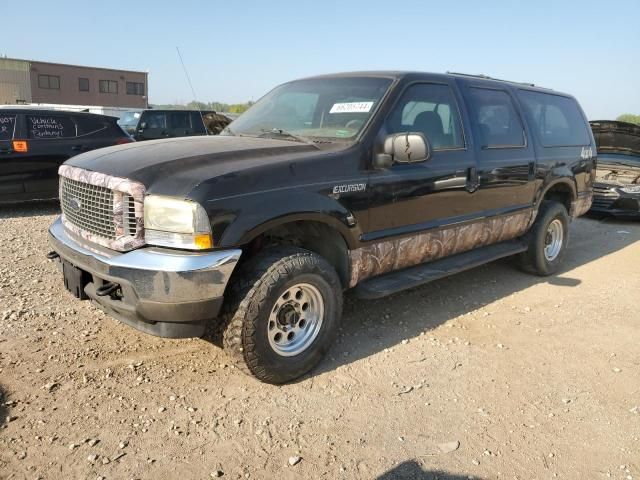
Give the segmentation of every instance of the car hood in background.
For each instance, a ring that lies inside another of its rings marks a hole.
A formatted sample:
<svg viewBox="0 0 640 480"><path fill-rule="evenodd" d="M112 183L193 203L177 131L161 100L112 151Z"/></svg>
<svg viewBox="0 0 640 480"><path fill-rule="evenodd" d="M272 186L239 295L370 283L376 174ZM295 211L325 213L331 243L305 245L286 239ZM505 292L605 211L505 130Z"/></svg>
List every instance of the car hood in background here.
<svg viewBox="0 0 640 480"><path fill-rule="evenodd" d="M640 157L640 126L624 122L614 121L591 121L590 125L593 132L596 143L598 154L608 153L623 154Z"/></svg>

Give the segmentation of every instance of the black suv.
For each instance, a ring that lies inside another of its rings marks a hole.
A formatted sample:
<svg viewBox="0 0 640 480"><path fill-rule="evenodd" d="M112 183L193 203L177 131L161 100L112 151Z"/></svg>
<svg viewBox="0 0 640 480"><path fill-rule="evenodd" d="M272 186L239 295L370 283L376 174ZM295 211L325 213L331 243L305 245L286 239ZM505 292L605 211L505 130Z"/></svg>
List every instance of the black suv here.
<svg viewBox="0 0 640 480"><path fill-rule="evenodd" d="M80 153L108 146L129 143L133 141L117 124L117 118L95 114L35 109L9 109L1 108L0 113L0 203L40 199L58 198L58 169L64 161Z"/></svg>
<svg viewBox="0 0 640 480"><path fill-rule="evenodd" d="M640 126L624 122L603 120L590 122L596 142L598 153L598 163L594 188L594 197L591 212L601 214L608 214L620 217L640 217Z"/></svg>
<svg viewBox="0 0 640 480"><path fill-rule="evenodd" d="M317 364L330 347L342 315L342 291L353 288L359 297L369 299L392 294L503 257L516 255L522 268L539 276L557 273L566 251L570 220L586 212L591 205L596 146L584 114L574 97L535 86L457 74L372 72L322 76L291 82L275 88L217 136L144 142L76 157L61 167L63 215L50 227L51 257L60 260L66 287L79 298L89 298L114 317L145 332L168 337L200 336L211 321L225 348L241 368L265 382L282 383L301 375ZM97 205L89 200L98 192L104 195Z"/></svg>
<svg viewBox="0 0 640 480"><path fill-rule="evenodd" d="M118 122L123 129L138 141L177 137L217 134L232 121L225 116L212 111L176 110L158 110L152 109L139 112L126 112Z"/></svg>

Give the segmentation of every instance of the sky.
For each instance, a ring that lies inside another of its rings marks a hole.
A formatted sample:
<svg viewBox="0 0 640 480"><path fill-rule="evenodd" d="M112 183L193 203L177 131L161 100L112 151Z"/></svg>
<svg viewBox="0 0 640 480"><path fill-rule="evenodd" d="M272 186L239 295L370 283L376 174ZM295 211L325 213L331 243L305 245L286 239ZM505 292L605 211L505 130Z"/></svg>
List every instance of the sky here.
<svg viewBox="0 0 640 480"><path fill-rule="evenodd" d="M179 47L199 100L235 103L256 100L281 82L316 74L363 70L409 70L435 72L456 71L527 82L575 95L590 119L611 119L623 113L640 113L640 0L595 1L589 0L504 0L413 1L343 0L292 1L190 0L121 1L31 0L25 2L2 0L0 55L16 58L145 71L149 72L149 97L151 103L186 103L194 99L175 47Z"/></svg>

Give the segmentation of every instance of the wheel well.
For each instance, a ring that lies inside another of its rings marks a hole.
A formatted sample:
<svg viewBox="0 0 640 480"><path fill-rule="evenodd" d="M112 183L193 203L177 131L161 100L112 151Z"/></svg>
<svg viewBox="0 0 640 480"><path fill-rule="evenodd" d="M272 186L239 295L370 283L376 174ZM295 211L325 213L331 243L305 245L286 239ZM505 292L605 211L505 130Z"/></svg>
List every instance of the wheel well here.
<svg viewBox="0 0 640 480"><path fill-rule="evenodd" d="M320 222L312 221L295 221L277 226L261 234L250 242L246 249L246 259L250 258L266 248L285 245L303 248L314 252L320 255L334 267L345 289L348 284L350 276L348 249L347 243L339 232L333 228Z"/></svg>
<svg viewBox="0 0 640 480"><path fill-rule="evenodd" d="M566 207L567 213L571 213L571 205L574 198L573 191L569 185L565 183L560 183L553 185L550 189L546 191L542 200L547 200L556 201L560 203Z"/></svg>

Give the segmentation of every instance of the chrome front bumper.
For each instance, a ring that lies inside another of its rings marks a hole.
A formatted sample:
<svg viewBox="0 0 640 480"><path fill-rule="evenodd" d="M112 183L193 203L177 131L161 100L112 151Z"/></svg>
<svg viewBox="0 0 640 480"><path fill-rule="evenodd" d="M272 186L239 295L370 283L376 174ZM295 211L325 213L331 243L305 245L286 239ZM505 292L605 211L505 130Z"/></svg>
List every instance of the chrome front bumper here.
<svg viewBox="0 0 640 480"><path fill-rule="evenodd" d="M242 253L239 249L209 252L188 252L163 248L147 247L123 253L92 245L66 230L58 217L49 229L49 242L60 258L86 273L89 278L84 290L87 296L109 314L130 325L147 333L171 338L200 336L204 333L206 320L217 317L221 308L226 287ZM95 291L108 282L120 285L118 295L98 296Z"/></svg>

